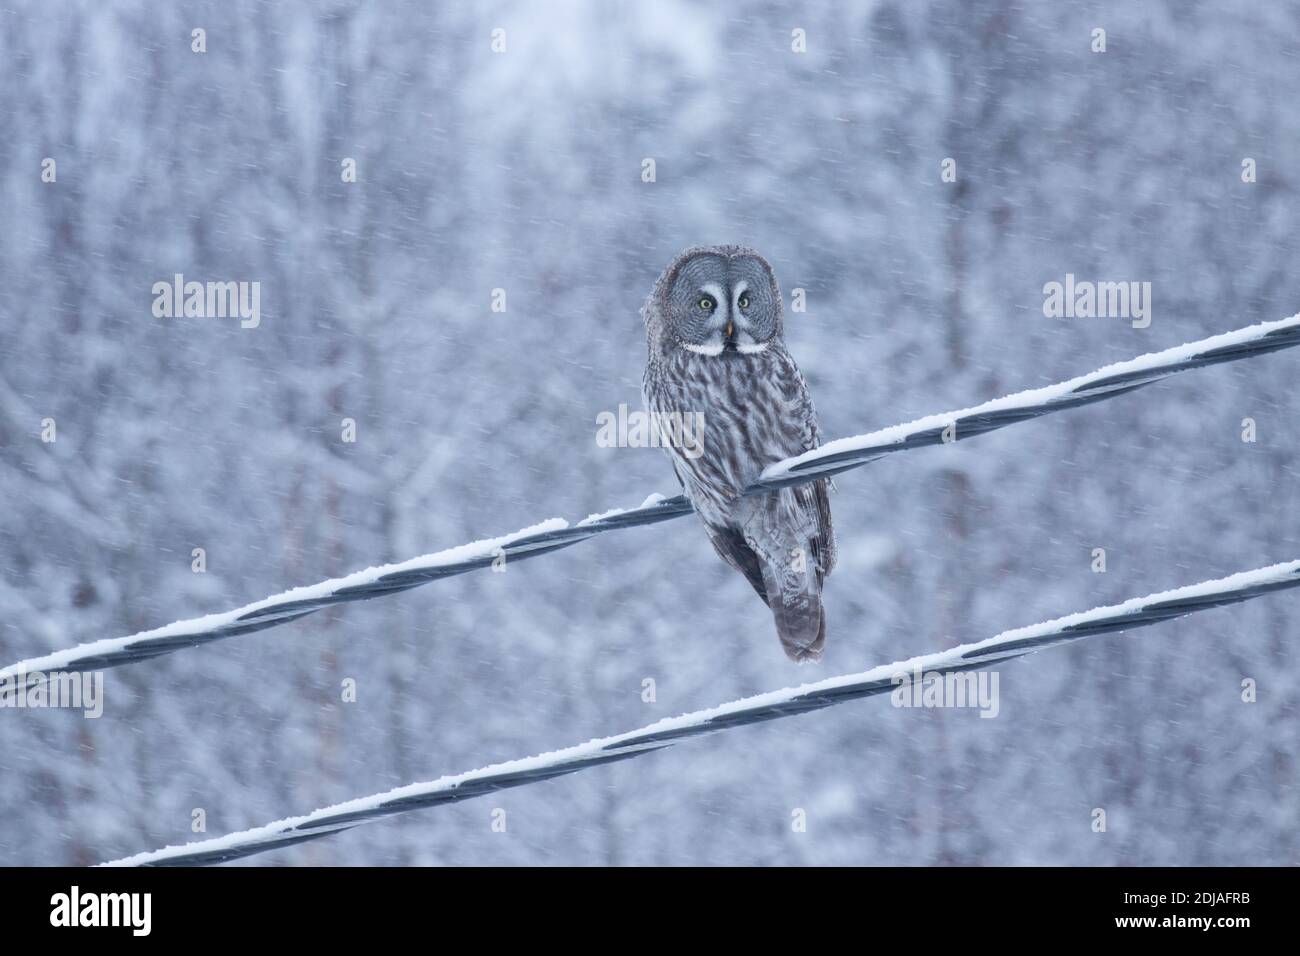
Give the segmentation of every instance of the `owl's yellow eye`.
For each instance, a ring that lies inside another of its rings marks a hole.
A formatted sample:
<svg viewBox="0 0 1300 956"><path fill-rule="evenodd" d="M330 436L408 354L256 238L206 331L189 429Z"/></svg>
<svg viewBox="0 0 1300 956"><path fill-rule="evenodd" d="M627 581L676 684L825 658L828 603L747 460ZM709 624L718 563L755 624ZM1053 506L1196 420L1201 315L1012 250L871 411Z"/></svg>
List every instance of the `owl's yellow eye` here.
<svg viewBox="0 0 1300 956"><path fill-rule="evenodd" d="M738 299L738 304L741 309L748 309L750 304L750 300L747 295L743 295Z"/></svg>
<svg viewBox="0 0 1300 956"><path fill-rule="evenodd" d="M712 311L716 306L716 304L712 297L706 295L701 297L698 303L699 307L700 308L705 311Z"/></svg>

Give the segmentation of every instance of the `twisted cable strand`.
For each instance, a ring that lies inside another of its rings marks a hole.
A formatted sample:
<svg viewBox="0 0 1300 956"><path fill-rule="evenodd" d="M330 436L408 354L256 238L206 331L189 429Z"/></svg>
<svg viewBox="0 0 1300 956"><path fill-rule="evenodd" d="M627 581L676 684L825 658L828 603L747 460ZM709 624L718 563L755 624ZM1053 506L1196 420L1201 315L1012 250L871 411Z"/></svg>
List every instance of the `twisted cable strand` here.
<svg viewBox="0 0 1300 956"><path fill-rule="evenodd" d="M271 628L333 605L371 599L491 565L495 559L522 560L565 548L606 532L660 523L688 514L693 508L685 496L666 498L655 495L635 509L610 511L571 525L558 517L510 534L295 589L231 611L178 622L124 637L101 639L0 668L0 693L41 682L46 672L92 670L133 663L221 639ZM772 465L743 493L753 495L833 476L893 453L969 438L1043 415L1116 397L1183 371L1266 354L1300 344L1300 314L1286 319L1259 324L1118 363L1066 382L1009 395L970 408L931 416L858 436L835 440L809 452Z"/></svg>
<svg viewBox="0 0 1300 956"><path fill-rule="evenodd" d="M596 739L568 748L403 787L229 835L148 852L110 862L110 866L206 865L230 861L321 837L395 814L456 802L501 790L530 784L669 747L680 740L811 712L891 691L903 676L957 673L983 668L1046 648L1107 633L1145 626L1300 586L1300 564L1297 560L1159 593L1001 633L989 639L855 673L758 695L661 721L624 734Z"/></svg>

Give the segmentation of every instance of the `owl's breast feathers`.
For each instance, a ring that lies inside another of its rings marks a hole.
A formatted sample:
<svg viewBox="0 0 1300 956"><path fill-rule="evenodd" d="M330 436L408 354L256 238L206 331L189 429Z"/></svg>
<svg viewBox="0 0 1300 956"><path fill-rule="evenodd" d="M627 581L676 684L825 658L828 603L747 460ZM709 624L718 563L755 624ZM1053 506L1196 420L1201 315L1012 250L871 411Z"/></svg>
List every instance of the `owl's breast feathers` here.
<svg viewBox="0 0 1300 956"><path fill-rule="evenodd" d="M721 555L745 574L761 595L764 591L745 567L741 566L718 544L724 529L741 533L753 550L766 550L767 538L775 552L794 539L808 545L819 582L833 567L836 552L825 480L743 499L740 492L773 463L818 447L819 434L815 410L801 372L781 342L774 341L762 352L751 354L728 353L710 358L678 349L650 358L643 383L647 410L661 414L702 414L701 447L692 449L664 442L682 485L708 527ZM781 528L781 535L764 533L767 528Z"/></svg>

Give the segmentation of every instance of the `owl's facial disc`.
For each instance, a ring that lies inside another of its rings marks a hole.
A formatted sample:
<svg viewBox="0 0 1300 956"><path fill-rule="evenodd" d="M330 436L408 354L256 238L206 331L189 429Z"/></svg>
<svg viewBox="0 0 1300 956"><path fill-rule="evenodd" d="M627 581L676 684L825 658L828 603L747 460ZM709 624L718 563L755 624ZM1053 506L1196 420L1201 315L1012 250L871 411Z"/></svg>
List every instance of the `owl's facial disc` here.
<svg viewBox="0 0 1300 956"><path fill-rule="evenodd" d="M710 250L691 257L681 265L673 281L669 295L670 327L679 346L689 352L710 357L726 354L755 354L764 351L780 332L780 305L775 283L766 264L754 255L728 255Z"/></svg>

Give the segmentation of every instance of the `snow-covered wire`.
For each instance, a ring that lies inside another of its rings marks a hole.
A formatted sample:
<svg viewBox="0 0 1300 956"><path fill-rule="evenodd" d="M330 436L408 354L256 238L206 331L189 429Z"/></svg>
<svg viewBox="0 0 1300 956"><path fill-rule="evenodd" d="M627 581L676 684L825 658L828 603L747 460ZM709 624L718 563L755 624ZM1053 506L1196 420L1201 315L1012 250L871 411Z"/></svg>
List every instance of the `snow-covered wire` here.
<svg viewBox="0 0 1300 956"><path fill-rule="evenodd" d="M224 862L315 839L395 814L463 800L548 779L668 747L682 739L810 712L853 700L890 692L907 676L957 673L986 667L1056 645L1096 635L1145 626L1300 585L1300 561L1293 561L1129 600L1130 601L1004 632L990 639L856 673L763 694L661 721L634 731L519 760L515 760L346 802L246 831L131 856L108 863L113 866L202 865Z"/></svg>
<svg viewBox="0 0 1300 956"><path fill-rule="evenodd" d="M0 688L37 684L47 672L95 670L145 660L188 647L276 626L329 606L391 594L503 561L516 561L564 548L605 532L658 523L685 515L693 509L688 499L681 495L671 498L652 496L635 509L605 512L572 525L557 518L505 535L291 590L227 612L189 619L124 637L98 640L0 668ZM1115 397L1181 371L1261 355L1300 344L1300 314L1291 318L1255 325L1118 363L1064 382L1003 397L970 408L931 416L862 435L836 440L807 453L770 465L745 494L757 494L838 474L894 452L965 439L1046 414Z"/></svg>

